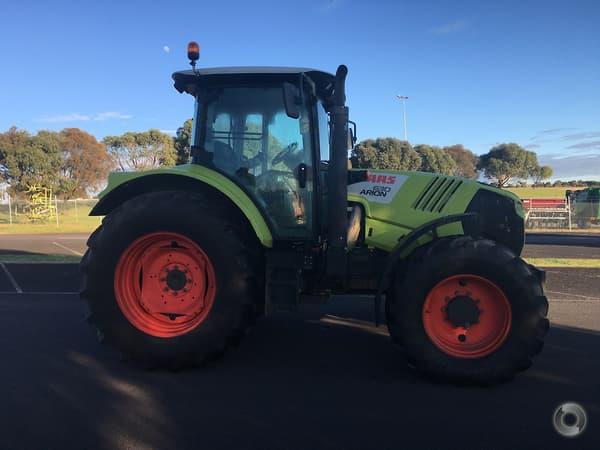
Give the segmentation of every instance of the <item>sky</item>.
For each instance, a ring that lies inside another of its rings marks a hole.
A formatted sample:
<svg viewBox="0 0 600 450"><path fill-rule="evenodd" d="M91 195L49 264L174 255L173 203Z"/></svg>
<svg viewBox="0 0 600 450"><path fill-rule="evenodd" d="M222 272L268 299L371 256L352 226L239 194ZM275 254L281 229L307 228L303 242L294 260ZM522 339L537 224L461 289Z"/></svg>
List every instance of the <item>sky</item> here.
<svg viewBox="0 0 600 450"><path fill-rule="evenodd" d="M185 48L190 39L201 43L200 66L269 65L312 67L333 72L340 63L349 66L347 94L351 117L358 124L358 139L388 136L403 138L402 107L396 95L406 95L408 139L413 144L451 145L461 143L480 155L501 142L515 142L538 153L542 163L551 163L558 176L600 177L600 1L524 1L279 0L179 1L57 1L0 0L0 132L13 125L34 132L41 129L83 128L100 139L104 136L154 128L173 133L192 114L193 102L189 96L177 93L172 87L171 72L189 68Z"/></svg>

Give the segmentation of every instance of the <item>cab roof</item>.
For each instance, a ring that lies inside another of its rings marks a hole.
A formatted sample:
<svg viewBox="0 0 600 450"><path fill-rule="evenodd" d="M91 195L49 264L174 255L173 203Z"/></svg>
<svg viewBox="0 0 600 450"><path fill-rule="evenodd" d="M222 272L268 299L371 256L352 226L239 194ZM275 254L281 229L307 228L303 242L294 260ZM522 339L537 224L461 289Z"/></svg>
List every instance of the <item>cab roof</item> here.
<svg viewBox="0 0 600 450"><path fill-rule="evenodd" d="M305 75L314 83L317 96L323 98L327 98L333 90L334 82L334 74L310 68L292 67L248 66L241 67L228 67L200 68L195 71L189 70L175 72L172 76L175 87L180 93L185 92L195 96L197 89L206 86L218 84L253 82L259 80L270 81L284 81L297 82L301 75Z"/></svg>

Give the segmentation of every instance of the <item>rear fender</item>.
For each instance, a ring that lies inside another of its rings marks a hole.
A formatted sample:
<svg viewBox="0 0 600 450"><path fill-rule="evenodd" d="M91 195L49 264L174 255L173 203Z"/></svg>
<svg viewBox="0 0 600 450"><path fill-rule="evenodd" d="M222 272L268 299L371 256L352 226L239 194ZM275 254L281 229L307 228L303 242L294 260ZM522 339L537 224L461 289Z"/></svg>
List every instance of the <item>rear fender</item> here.
<svg viewBox="0 0 600 450"><path fill-rule="evenodd" d="M110 173L107 187L100 195L100 200L90 213L91 216L106 215L129 199L145 193L168 190L188 190L196 192L204 191L221 198L242 214L255 233L258 239L264 246L269 248L273 246L273 239L271 230L259 208L246 192L231 180L223 175L205 167L194 165L182 165L176 167L143 172L119 173Z"/></svg>

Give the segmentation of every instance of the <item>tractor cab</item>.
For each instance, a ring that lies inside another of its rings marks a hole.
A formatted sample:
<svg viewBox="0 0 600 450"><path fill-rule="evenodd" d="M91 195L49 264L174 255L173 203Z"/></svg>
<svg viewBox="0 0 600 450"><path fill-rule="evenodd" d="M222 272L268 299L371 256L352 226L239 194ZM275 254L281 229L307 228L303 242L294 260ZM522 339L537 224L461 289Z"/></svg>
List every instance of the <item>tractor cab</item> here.
<svg viewBox="0 0 600 450"><path fill-rule="evenodd" d="M330 158L330 138L329 113L333 106L332 102L336 76L325 72L304 68L274 67L231 67L227 68L207 68L176 72L173 76L177 91L191 94L195 99L195 105L191 143L191 163L205 166L228 177L244 190L266 217L275 238L279 240L301 239L312 240L325 230L326 217L322 217L327 208L318 209L327 190L324 185ZM343 161L342 185L346 184L347 159L345 146L342 150ZM338 209L345 215L345 202L336 204ZM347 123L342 131L347 134Z"/></svg>

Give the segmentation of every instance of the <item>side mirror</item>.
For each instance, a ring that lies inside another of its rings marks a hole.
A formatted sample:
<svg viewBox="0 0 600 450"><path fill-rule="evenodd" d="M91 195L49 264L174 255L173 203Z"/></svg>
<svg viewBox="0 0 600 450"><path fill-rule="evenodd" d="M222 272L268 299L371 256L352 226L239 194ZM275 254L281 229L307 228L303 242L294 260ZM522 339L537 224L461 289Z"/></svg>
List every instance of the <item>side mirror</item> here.
<svg viewBox="0 0 600 450"><path fill-rule="evenodd" d="M352 121L348 121L348 122L351 127L349 125L348 131L348 150L352 150L356 144L357 140L356 133L356 123Z"/></svg>
<svg viewBox="0 0 600 450"><path fill-rule="evenodd" d="M300 111L299 106L301 104L300 95L299 89L294 85L290 83L286 82L283 85L283 93L284 105L286 110L286 114L291 118L298 119L300 115Z"/></svg>

